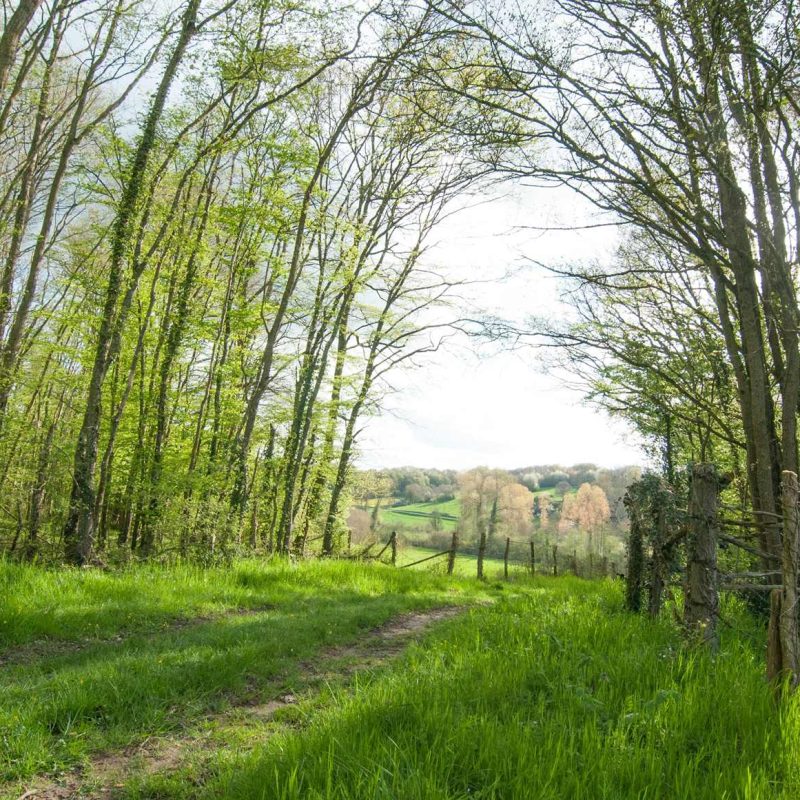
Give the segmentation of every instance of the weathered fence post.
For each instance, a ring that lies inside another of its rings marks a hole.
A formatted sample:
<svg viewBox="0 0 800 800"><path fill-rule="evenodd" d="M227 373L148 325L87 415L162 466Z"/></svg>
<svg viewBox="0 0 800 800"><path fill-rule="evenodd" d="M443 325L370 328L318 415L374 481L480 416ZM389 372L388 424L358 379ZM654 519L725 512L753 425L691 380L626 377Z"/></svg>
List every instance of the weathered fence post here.
<svg viewBox="0 0 800 800"><path fill-rule="evenodd" d="M648 607L648 612L651 617L655 618L659 616L663 600L663 596L668 576L668 561L670 549L667 544L669 533L667 529L667 512L664 494L661 493L658 506L656 507L655 536L653 543L650 570L650 581ZM715 491L719 493L719 483Z"/></svg>
<svg viewBox="0 0 800 800"><path fill-rule="evenodd" d="M720 485L716 468L712 463L694 464L691 471L691 481L688 511L689 520L688 555L684 620L687 626L700 641L716 649L718 642L716 626L718 617L717 542L718 527L717 518Z"/></svg>
<svg viewBox="0 0 800 800"><path fill-rule="evenodd" d="M594 575L594 554L590 551L588 555L588 577L593 579Z"/></svg>
<svg viewBox="0 0 800 800"><path fill-rule="evenodd" d="M510 537L506 537L506 540L504 554L504 579L508 581L508 565L509 561L510 541L511 543Z"/></svg>
<svg viewBox="0 0 800 800"><path fill-rule="evenodd" d="M486 531L485 526L482 526L480 535L477 566L477 579L484 579L484 569L483 569L486 546Z"/></svg>
<svg viewBox="0 0 800 800"><path fill-rule="evenodd" d="M392 564L394 565L396 561L396 532L392 531L389 539L374 558L378 560L382 557L385 551L389 548L391 548ZM366 554L366 549L362 554L362 556ZM374 542L370 547L374 546Z"/></svg>
<svg viewBox="0 0 800 800"><path fill-rule="evenodd" d="M553 576L556 577L558 576L558 563L557 559L558 551L558 546L554 544L552 547L553 563Z"/></svg>
<svg viewBox="0 0 800 800"><path fill-rule="evenodd" d="M458 530L455 529L452 535L451 546L448 558L447 575L453 575L458 543Z"/></svg>
<svg viewBox="0 0 800 800"><path fill-rule="evenodd" d="M601 570L603 578L608 577L608 573L609 563L607 556L603 556L601 559Z"/></svg>
<svg viewBox="0 0 800 800"><path fill-rule="evenodd" d="M644 576L643 528L640 510L630 490L626 495L624 501L630 517L630 529L628 543L628 561L626 575L626 607L633 612L638 612L641 607L641 599Z"/></svg>
<svg viewBox="0 0 800 800"><path fill-rule="evenodd" d="M347 549L348 555L350 555L352 551L352 530L348 527L347 534Z"/></svg>
<svg viewBox="0 0 800 800"><path fill-rule="evenodd" d="M571 557L571 569L574 575L577 576L579 575L578 563L577 558L577 551L575 548Z"/></svg>
<svg viewBox="0 0 800 800"><path fill-rule="evenodd" d="M771 596L770 628L768 637L767 670L769 679L778 681L787 680L790 688L795 689L800 683L800 642L798 638L798 562L800 558L800 487L797 474L785 470L782 474L782 500L783 522L782 547L782 588L773 590Z"/></svg>
<svg viewBox="0 0 800 800"><path fill-rule="evenodd" d="M530 568L531 576L535 576L535 549L534 542L532 539L530 542Z"/></svg>

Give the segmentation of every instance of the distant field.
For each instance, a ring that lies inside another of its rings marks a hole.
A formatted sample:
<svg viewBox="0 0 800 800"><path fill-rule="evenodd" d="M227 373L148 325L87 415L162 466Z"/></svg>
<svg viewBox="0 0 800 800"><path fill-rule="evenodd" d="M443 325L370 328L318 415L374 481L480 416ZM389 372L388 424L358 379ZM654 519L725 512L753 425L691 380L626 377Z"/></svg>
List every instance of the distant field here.
<svg viewBox="0 0 800 800"><path fill-rule="evenodd" d="M417 511L427 513L432 513L436 511L443 515L448 515L456 517L460 516L460 501L457 497L451 500L439 502L427 502L404 505L398 509L410 511Z"/></svg>
<svg viewBox="0 0 800 800"><path fill-rule="evenodd" d="M380 512L380 521L386 526L408 530L431 530L435 514L439 515L438 530L449 531L455 530L460 513L460 504L458 498L448 501L419 503L400 506L383 508Z"/></svg>

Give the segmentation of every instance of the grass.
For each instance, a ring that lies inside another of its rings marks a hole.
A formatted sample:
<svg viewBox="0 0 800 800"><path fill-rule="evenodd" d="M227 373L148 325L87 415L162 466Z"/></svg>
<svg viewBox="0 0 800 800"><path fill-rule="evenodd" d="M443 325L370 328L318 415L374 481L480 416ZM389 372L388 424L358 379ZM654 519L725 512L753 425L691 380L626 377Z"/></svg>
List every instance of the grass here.
<svg viewBox="0 0 800 800"><path fill-rule="evenodd" d="M487 596L484 589L473 582L449 581L430 574L345 562L310 562L295 566L278 560L270 564L243 562L230 569L210 569L140 567L117 574L73 570L51 571L2 563L4 664L0 673L0 781L9 781L75 765L95 751L121 747L154 735L176 730L206 714L258 695L277 680L290 680L301 661L325 646L353 640L359 633L405 611Z"/></svg>
<svg viewBox="0 0 800 800"><path fill-rule="evenodd" d="M404 505L397 510L417 511L427 513L432 513L438 511L439 513L457 517L460 515L460 501L457 497L451 500L436 502L426 502Z"/></svg>
<svg viewBox="0 0 800 800"><path fill-rule="evenodd" d="M131 776L117 791L131 800L249 800L390 800L503 800L691 798L695 800L789 800L800 793L800 709L796 698L777 711L763 676L762 633L735 602L728 602L718 657L686 648L668 615L656 622L623 611L619 584L563 577L480 584L473 579L443 578L428 571L344 562L260 563L250 561L222 570L142 567L116 574L0 565L9 610L3 609L4 663L0 677L0 770L7 781L84 762L94 752L118 749L150 737L203 730L207 745L164 774ZM275 720L262 725L239 723L236 715L217 727L210 713L303 685L304 665L328 645L356 640L360 633L406 610L491 599L417 639L401 658L349 677L343 674L321 682ZM0 796L20 796L20 782L0 787Z"/></svg>
<svg viewBox="0 0 800 800"><path fill-rule="evenodd" d="M347 691L333 690L322 708L319 703L299 711L294 721L265 742L261 738L220 751L186 771L136 782L127 788L129 798L226 798L272 800L391 800L500 800L667 798L769 800L794 798L800 790L800 715L796 701L777 712L764 679L760 652L747 636L726 633L717 659L684 648L669 621L657 623L622 612L619 587L607 582L539 578L537 590L507 590L507 598L442 625L388 669L380 670Z"/></svg>
<svg viewBox="0 0 800 800"><path fill-rule="evenodd" d="M233 572L226 569L202 569L190 566L165 568L146 565L116 572L104 572L97 570L49 570L20 565L0 560L0 588L4 601L0 611L0 656L5 648L46 637L63 641L91 638L103 638L120 632L137 633L153 632L178 620L216 614L233 609L253 609L264 605L264 592L258 566L241 565Z"/></svg>
<svg viewBox="0 0 800 800"><path fill-rule="evenodd" d="M460 514L460 503L458 499L453 499L448 501L416 503L393 507L383 507L378 514L382 525L392 528L398 528L407 531L431 531L431 523L435 513L445 516L438 518L438 529L444 531L453 531L457 525L457 519Z"/></svg>

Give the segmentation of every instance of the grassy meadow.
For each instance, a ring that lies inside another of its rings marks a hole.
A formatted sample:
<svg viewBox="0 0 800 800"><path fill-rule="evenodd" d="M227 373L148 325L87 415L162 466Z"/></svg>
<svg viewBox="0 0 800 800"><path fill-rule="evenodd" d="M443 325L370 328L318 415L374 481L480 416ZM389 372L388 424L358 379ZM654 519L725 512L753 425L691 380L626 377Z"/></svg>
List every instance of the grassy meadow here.
<svg viewBox="0 0 800 800"><path fill-rule="evenodd" d="M277 798L284 800L328 798L401 798L415 800L478 798L609 798L791 798L800 790L800 731L797 705L784 709L791 735L782 739L758 652L747 637L727 636L715 662L706 653L685 651L668 620L655 625L623 612L618 588L609 583L537 579L538 587L510 588L500 601L448 622L409 650L401 661L346 691L332 692L323 709L316 706L299 715L298 727L280 731L266 743L255 743L250 753L219 753L206 764L203 789L186 791L186 775L148 782L131 791L130 797Z"/></svg>
<svg viewBox="0 0 800 800"><path fill-rule="evenodd" d="M120 573L41 569L0 563L0 584L5 602L0 616L0 797L20 797L33 778L87 765L99 754L122 751L148 740L185 737L188 743L181 759L154 771L132 766L104 798L228 798L418 800L605 798L788 799L800 792L800 711L795 700L777 710L763 676L762 631L738 604L728 600L718 657L685 647L669 613L656 623L623 611L621 586L613 582L522 575L503 583L490 566L488 581L437 575L435 571L333 561L292 563L244 561L226 569L134 567ZM367 631L402 613L447 605L463 607L458 616L437 622L394 659L379 661L356 673L330 671L314 682L303 678L330 647L360 640ZM232 723L228 711L288 691L299 701L260 725Z"/></svg>
<svg viewBox="0 0 800 800"><path fill-rule="evenodd" d="M461 512L460 500L456 498L449 500L414 503L397 506L391 505L393 498L386 498L381 501L379 516L380 523L390 529L397 529L407 534L414 531L429 532L437 516L436 524L439 530L448 532L456 529ZM554 488L534 491L534 496L547 495L555 498L563 496Z"/></svg>
<svg viewBox="0 0 800 800"><path fill-rule="evenodd" d="M295 566L277 560L271 563L243 562L230 569L138 567L114 574L90 570L54 570L0 563L0 586L3 598L0 621L0 783L79 764L90 753L126 745L180 728L193 720L266 691L278 691L274 680L290 685L302 659L312 656L319 648L345 642L403 612L462 602L485 596L488 591L473 582L448 581L431 574L349 562L308 562Z"/></svg>
<svg viewBox="0 0 800 800"><path fill-rule="evenodd" d="M426 531L431 531L435 519L438 530L445 531L453 531L457 526L460 513L460 503L458 499L453 499L448 501L415 503L398 506L389 506L381 508L379 512L379 521L387 528L400 530L406 532L415 530Z"/></svg>

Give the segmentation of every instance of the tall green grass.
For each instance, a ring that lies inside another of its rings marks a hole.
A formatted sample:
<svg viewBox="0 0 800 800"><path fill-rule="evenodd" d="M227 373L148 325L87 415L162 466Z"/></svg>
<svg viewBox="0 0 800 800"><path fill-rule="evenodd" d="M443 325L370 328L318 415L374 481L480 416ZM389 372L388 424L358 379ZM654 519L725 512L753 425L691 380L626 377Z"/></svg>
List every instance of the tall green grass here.
<svg viewBox="0 0 800 800"><path fill-rule="evenodd" d="M312 716L306 729L281 734L246 756L221 754L203 791L178 781L134 793L139 797L198 796L208 798L424 800L480 798L558 799L690 798L698 800L795 798L799 793L800 717L796 701L777 711L764 679L761 652L748 636L727 632L716 660L703 651L686 650L668 620L657 623L623 612L618 588L607 582L588 583L569 578L556 581L539 579L542 589L517 595L443 625L427 642L413 648L402 662L348 693L335 694L325 712Z"/></svg>
<svg viewBox="0 0 800 800"><path fill-rule="evenodd" d="M118 575L87 571L47 571L4 564L2 570L8 604L3 609L6 643L29 643L21 648L6 648L6 664L0 668L0 782L72 765L95 751L119 747L153 735L178 730L212 710L221 710L232 702L270 695L293 680L303 662L324 646L348 641L401 612L486 596L486 591L473 582L455 582L420 573L349 562L309 562L294 566L278 559L269 564L246 562L227 569L204 571L185 567L132 569ZM254 609L252 614L219 615L187 625L170 624L170 620L243 607ZM32 646L31 640L44 634L64 640L55 649Z"/></svg>
<svg viewBox="0 0 800 800"><path fill-rule="evenodd" d="M398 662L332 685L291 712L291 724L266 741L263 726L225 735L216 754L192 759L174 774L137 779L120 792L135 798L250 798L351 800L590 799L665 798L787 800L800 794L800 710L796 699L777 709L763 677L762 634L735 602L727 603L719 655L687 649L667 616L656 623L622 611L620 587L611 583L541 578L494 586L412 570L339 562L292 564L244 562L227 569L139 567L118 574L0 565L0 585L12 611L2 608L6 663L0 674L0 774L7 781L74 765L94 753L196 725L209 713L248 699L267 699L298 684L306 662L327 645L343 642L403 611L491 597L495 604L478 607L424 635ZM61 639L61 649L42 647L42 637ZM241 608L253 613L225 614Z"/></svg>
<svg viewBox="0 0 800 800"><path fill-rule="evenodd" d="M177 621L215 615L238 609L258 609L267 604L290 602L301 596L310 596L345 585L367 596L391 593L427 592L437 596L443 593L462 594L468 585L447 584L432 577L427 583L405 573L381 572L350 562L305 562L295 565L278 558L271 561L251 560L241 561L230 567L203 568L190 565L167 566L138 565L117 571L106 572L94 569L48 569L0 560L0 658L5 649L38 639L75 640L107 637L116 633L157 631Z"/></svg>

